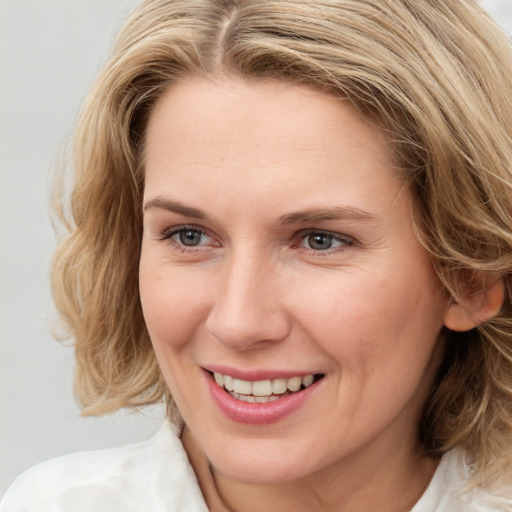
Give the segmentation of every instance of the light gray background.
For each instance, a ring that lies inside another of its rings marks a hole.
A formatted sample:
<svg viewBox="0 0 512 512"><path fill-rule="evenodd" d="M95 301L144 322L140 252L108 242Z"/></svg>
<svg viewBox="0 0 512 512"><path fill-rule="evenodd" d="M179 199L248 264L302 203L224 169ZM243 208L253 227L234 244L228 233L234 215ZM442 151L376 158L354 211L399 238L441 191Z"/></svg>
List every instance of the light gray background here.
<svg viewBox="0 0 512 512"><path fill-rule="evenodd" d="M151 410L142 415L121 413L101 419L81 418L71 392L73 365L72 350L54 341L50 333L54 313L49 288L48 270L55 239L48 213L52 168L60 148L70 136L80 103L106 56L115 30L137 0L0 0L0 340L0 496L17 474L39 461L68 452L128 443L148 437L160 427L163 411Z"/></svg>
<svg viewBox="0 0 512 512"><path fill-rule="evenodd" d="M54 314L49 289L48 271L55 240L48 213L51 170L60 149L69 137L82 99L105 58L115 30L137 0L0 0L0 497L17 474L36 463L57 455L74 451L123 444L148 437L159 428L163 414L162 408L154 408L137 415L122 412L102 419L81 418L71 393L73 366L72 351L51 339L50 328ZM504 26L512 34L512 0L485 0L484 4Z"/></svg>

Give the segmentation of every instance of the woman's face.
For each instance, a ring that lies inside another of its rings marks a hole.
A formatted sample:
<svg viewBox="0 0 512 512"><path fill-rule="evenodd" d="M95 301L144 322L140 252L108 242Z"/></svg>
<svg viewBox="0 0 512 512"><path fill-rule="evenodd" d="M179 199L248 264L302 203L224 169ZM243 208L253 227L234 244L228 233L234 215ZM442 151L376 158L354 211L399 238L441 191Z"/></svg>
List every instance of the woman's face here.
<svg viewBox="0 0 512 512"><path fill-rule="evenodd" d="M378 129L364 122L351 105L306 87L273 82L211 81L195 77L172 87L159 101L150 119L147 133L143 239L140 266L140 291L145 320L165 379L186 423L210 462L220 473L247 482L288 481L342 466L362 456L376 465L401 449L415 451L420 412L440 357L438 343L448 303L426 253L414 235L411 212L411 195L393 164L387 145Z"/></svg>

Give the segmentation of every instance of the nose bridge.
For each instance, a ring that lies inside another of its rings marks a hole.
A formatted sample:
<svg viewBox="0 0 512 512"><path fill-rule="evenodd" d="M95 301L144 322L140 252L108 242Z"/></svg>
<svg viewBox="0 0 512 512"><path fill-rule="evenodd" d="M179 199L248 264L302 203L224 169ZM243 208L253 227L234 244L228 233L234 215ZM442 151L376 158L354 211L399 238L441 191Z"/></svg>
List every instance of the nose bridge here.
<svg viewBox="0 0 512 512"><path fill-rule="evenodd" d="M286 336L288 329L286 314L276 286L275 266L265 254L263 250L252 247L246 247L233 250L225 262L217 277L217 285L214 302L207 321L207 328L219 341L234 348L242 350L264 341L276 341Z"/></svg>

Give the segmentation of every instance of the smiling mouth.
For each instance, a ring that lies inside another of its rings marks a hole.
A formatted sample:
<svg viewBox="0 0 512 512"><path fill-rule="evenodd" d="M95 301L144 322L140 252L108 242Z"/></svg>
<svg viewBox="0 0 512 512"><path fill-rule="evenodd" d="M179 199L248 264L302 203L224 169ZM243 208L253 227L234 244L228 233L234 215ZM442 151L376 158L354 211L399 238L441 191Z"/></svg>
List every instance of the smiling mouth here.
<svg viewBox="0 0 512 512"><path fill-rule="evenodd" d="M217 385L228 393L232 397L241 401L253 403L265 403L278 400L304 390L325 376L322 374L310 374L303 376L297 376L289 378L283 378L255 381L248 381L234 378L229 375L225 375L215 372L209 372L213 377Z"/></svg>

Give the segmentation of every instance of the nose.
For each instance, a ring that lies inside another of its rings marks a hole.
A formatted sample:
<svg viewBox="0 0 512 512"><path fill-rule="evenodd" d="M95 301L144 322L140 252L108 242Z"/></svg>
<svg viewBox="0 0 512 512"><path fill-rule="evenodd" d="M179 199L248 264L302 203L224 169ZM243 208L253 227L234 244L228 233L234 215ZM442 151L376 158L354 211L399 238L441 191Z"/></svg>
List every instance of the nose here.
<svg viewBox="0 0 512 512"><path fill-rule="evenodd" d="M231 257L220 270L216 278L216 286L214 302L209 313L206 323L207 330L222 343L234 350L254 350L270 343L280 341L288 336L290 328L290 321L283 303L284 290L282 280L279 271L264 258L259 258L249 255L240 255Z"/></svg>

